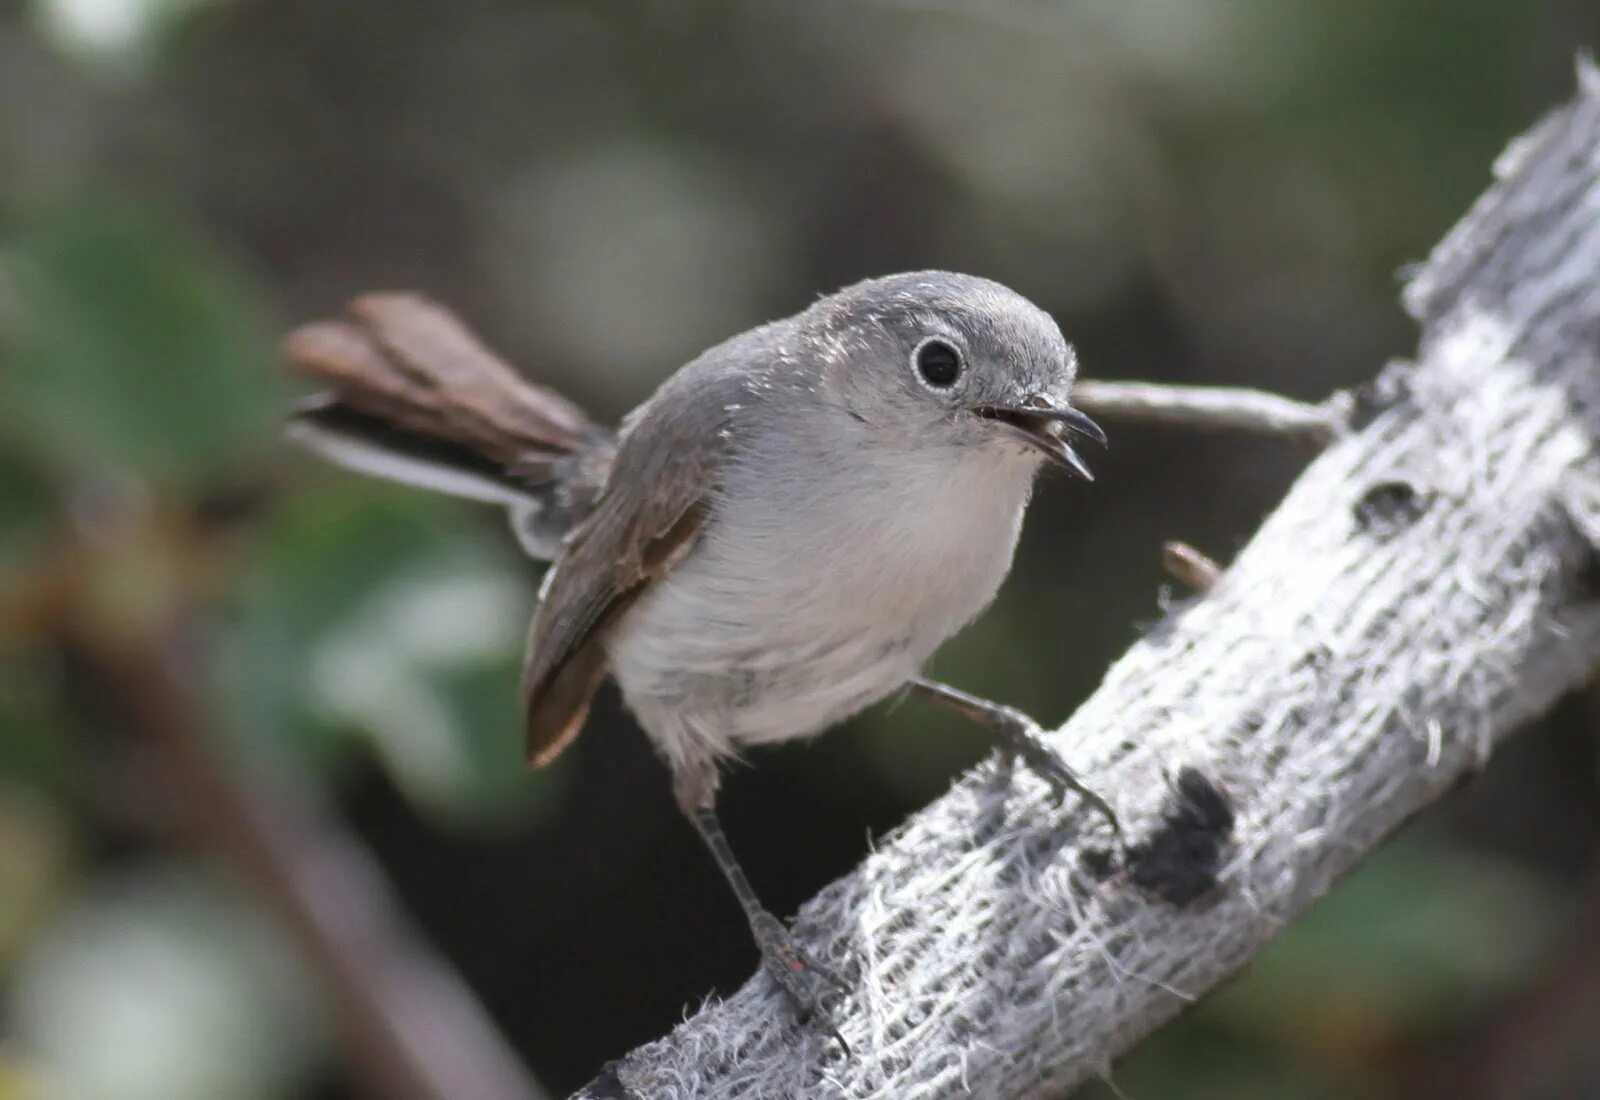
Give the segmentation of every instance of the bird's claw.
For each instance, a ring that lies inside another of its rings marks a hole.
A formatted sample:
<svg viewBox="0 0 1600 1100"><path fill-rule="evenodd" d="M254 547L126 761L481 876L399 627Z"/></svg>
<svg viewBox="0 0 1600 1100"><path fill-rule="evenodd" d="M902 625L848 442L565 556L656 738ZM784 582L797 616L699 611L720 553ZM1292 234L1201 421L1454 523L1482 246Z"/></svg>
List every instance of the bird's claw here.
<svg viewBox="0 0 1600 1100"><path fill-rule="evenodd" d="M1007 708L1003 719L1007 728L1004 741L1011 755L1047 782L1055 793L1058 805L1064 805L1071 794L1076 794L1105 819L1114 834L1121 836L1120 822L1110 803L1081 780L1073 769L1043 739L1041 730L1033 720L1012 708Z"/></svg>
<svg viewBox="0 0 1600 1100"><path fill-rule="evenodd" d="M765 968L791 1000L799 1016L831 1036L848 1057L850 1049L824 1002L827 991L841 995L849 992L850 986L836 973L817 961L794 941L787 927L771 914L761 913L752 922L752 929Z"/></svg>

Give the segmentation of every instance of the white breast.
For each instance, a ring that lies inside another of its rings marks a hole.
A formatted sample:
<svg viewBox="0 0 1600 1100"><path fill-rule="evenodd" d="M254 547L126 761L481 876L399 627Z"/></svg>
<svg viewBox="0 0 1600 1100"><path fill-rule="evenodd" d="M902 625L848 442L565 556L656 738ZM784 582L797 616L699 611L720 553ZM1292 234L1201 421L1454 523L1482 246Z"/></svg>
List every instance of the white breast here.
<svg viewBox="0 0 1600 1100"><path fill-rule="evenodd" d="M937 646L989 604L1009 568L1036 464L1016 453L868 450L810 458L809 465L773 455L755 455L729 469L706 529L691 555L643 596L613 632L609 653L614 674L639 720L671 761L722 755L745 745L813 734L895 690L918 671ZM796 477L772 477L773 469L792 471Z"/></svg>

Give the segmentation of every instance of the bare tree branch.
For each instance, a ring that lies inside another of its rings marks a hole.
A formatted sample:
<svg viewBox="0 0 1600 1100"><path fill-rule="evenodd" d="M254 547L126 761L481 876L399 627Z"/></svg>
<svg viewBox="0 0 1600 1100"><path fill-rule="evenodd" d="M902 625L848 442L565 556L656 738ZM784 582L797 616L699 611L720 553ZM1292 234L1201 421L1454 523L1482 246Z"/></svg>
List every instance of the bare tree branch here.
<svg viewBox="0 0 1600 1100"><path fill-rule="evenodd" d="M803 907L795 928L804 945L855 990L836 1013L854 1054L847 1058L800 1022L764 975L608 1068L582 1097L1051 1097L1105 1071L1114 1058L1239 969L1399 824L1482 766L1496 744L1600 668L1600 467L1593 450L1600 409L1600 79L1585 66L1577 99L1513 145L1497 167L1499 180L1409 282L1404 301L1423 329L1417 361L1389 366L1367 397L1362 423L1319 455L1230 569L1132 648L1054 742L1118 809L1130 840L1116 851L1095 815L1052 806L1033 777L983 766L881 844L860 866Z"/></svg>
<svg viewBox="0 0 1600 1100"><path fill-rule="evenodd" d="M1074 390L1074 403L1093 416L1110 420L1135 420L1205 429L1238 431L1295 438L1319 445L1331 442L1347 433L1354 400L1342 392L1314 405L1259 390L1225 387L1202 387L1089 379L1079 382Z"/></svg>

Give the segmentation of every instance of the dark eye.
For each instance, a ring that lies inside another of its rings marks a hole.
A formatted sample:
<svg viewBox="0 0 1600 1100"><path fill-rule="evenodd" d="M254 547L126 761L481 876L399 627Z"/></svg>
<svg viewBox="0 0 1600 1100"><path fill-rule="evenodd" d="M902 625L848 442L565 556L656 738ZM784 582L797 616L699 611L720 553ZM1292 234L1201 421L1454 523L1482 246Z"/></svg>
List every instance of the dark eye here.
<svg viewBox="0 0 1600 1100"><path fill-rule="evenodd" d="M916 369L923 381L931 387L942 389L952 386L959 378L963 365L960 353L950 344L938 338L930 338L918 346L914 356Z"/></svg>

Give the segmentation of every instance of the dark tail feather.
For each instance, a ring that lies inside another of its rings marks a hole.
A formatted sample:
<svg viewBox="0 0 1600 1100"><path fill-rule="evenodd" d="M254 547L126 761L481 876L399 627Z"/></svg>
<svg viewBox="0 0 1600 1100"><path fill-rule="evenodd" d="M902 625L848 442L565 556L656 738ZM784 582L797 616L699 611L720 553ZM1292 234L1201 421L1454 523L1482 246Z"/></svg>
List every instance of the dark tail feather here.
<svg viewBox="0 0 1600 1100"><path fill-rule="evenodd" d="M290 367L334 388L305 402L291 419L290 436L333 462L371 475L508 507L516 532L530 555L552 558L567 530L587 513L604 481L614 449L613 437L560 395L529 383L477 341L451 313L421 297L401 294L366 295L351 304L348 318L311 323L288 335L283 350Z"/></svg>

